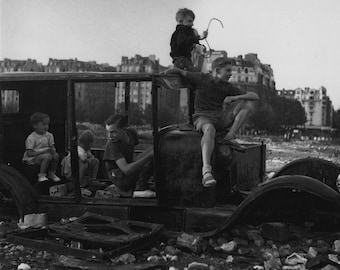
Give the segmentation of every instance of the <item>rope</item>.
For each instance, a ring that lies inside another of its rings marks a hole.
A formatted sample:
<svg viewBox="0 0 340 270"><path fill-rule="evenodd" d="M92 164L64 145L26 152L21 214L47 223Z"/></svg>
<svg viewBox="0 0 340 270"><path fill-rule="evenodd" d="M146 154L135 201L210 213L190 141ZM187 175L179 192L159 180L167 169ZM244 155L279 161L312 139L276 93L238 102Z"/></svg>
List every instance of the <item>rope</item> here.
<svg viewBox="0 0 340 270"><path fill-rule="evenodd" d="M209 50L207 51L209 52L204 55L205 58L209 58L211 55L212 54L210 44L208 42L207 38L204 39L206 43ZM223 29L224 27L222 21L216 18L211 18L209 21L207 28L206 32L207 31L208 33L210 26L211 22L214 20L218 21L221 25Z"/></svg>
<svg viewBox="0 0 340 270"><path fill-rule="evenodd" d="M206 31L208 31L211 23L214 19L215 20L219 22L220 22L220 23L223 29L224 27L222 21L216 18L211 18L208 24L208 26Z"/></svg>

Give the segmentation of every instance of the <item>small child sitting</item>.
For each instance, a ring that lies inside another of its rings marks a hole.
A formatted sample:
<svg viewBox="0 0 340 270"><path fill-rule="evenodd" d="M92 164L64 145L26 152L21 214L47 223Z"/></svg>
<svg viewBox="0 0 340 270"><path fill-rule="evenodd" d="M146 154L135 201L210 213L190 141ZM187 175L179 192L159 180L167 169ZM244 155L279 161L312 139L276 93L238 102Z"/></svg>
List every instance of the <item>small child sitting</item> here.
<svg viewBox="0 0 340 270"><path fill-rule="evenodd" d="M38 176L38 183L44 182L50 179L55 182L59 182L61 179L55 174L56 170L59 160L59 156L56 150L55 146L54 137L52 133L48 132L50 120L50 118L47 114L39 112L35 112L30 118L30 122L34 130L27 138L25 142L25 146L26 150L23 157L23 162L29 165L40 165L40 170Z"/></svg>
<svg viewBox="0 0 340 270"><path fill-rule="evenodd" d="M199 41L205 39L209 33L207 31L203 31L201 35L198 34L197 30L193 28L195 17L195 13L191 10L186 8L182 8L177 11L176 16L177 26L171 37L170 44L171 50L170 55L173 59L173 63L175 67L189 71L199 71L194 65L191 58L193 49L199 45Z"/></svg>
<svg viewBox="0 0 340 270"><path fill-rule="evenodd" d="M88 185L90 181L96 179L99 167L99 160L91 153L90 148L92 147L95 137L92 131L86 129L79 137L78 142L78 146L77 151L78 149L79 165L79 175L80 187L84 187ZM62 174L69 180L71 180L72 173L71 166L71 157L70 153L62 160Z"/></svg>

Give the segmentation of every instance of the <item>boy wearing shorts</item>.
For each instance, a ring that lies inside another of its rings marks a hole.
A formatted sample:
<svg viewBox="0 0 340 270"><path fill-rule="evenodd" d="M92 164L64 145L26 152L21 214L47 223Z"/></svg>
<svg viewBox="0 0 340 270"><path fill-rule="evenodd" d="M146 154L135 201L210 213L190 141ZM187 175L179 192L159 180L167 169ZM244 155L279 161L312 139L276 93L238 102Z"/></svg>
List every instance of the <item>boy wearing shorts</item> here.
<svg viewBox="0 0 340 270"><path fill-rule="evenodd" d="M247 119L254 110L255 106L254 102L260 99L256 93L243 91L228 82L232 74L232 67L229 59L221 57L214 60L212 64L212 70L211 74L187 71L177 68L167 70L165 74L179 74L185 77L191 82L197 85L195 100L195 112L193 117L195 128L203 134L201 141L202 157L203 166L202 169L202 183L204 187L210 187L215 185L216 181L212 173L211 160L212 154L214 149L216 130L223 130L230 128L224 138L217 143L225 144L238 151L244 152L247 149L236 141L236 134Z"/></svg>

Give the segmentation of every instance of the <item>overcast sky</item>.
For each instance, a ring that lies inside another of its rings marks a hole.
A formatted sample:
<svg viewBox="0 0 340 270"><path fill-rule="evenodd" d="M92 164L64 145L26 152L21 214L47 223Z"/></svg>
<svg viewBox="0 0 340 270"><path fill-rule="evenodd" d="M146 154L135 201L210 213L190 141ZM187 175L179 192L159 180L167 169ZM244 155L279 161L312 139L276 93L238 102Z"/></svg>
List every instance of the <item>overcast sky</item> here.
<svg viewBox="0 0 340 270"><path fill-rule="evenodd" d="M120 63L122 56L133 57L136 53L146 57L154 53L163 66L171 65L169 39L176 26L175 14L179 8L188 7L196 13L194 27L200 32L207 29L210 18L218 18L223 22L224 28L216 21L212 21L209 30L208 41L212 49L227 51L230 57L256 52L262 63L269 64L273 68L277 89L291 89L308 87L315 88L325 86L336 110L340 108L340 0L172 0L0 0L1 5L0 22L1 31L0 44L0 60L7 58L21 60L32 58L46 65L49 58L67 59L76 58L81 61L95 61L99 63L108 63L114 66Z"/></svg>

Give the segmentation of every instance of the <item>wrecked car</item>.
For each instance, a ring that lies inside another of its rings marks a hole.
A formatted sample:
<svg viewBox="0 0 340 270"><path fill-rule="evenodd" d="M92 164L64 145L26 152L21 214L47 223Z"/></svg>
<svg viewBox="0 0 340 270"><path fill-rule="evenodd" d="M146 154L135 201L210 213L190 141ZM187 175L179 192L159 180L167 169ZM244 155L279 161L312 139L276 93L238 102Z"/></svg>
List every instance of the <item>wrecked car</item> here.
<svg viewBox="0 0 340 270"><path fill-rule="evenodd" d="M5 207L15 206L18 216L22 218L25 214L42 212L47 213L49 220L57 220L89 212L121 219L163 224L168 230L194 232L209 234L216 233L238 222L289 221L319 220L328 216L332 223L338 223L339 219L332 214L339 210L340 196L336 186L336 179L340 172L337 165L322 159L310 158L294 161L278 172L271 181L265 181L266 147L264 143L256 144L246 144L247 149L246 153L239 153L226 146L217 147L214 154L213 163L217 181L217 186L206 188L202 186L200 173L201 162L200 141L201 135L188 122L188 99L190 99L186 82L180 77L172 75L133 73L84 73L0 73L0 84L2 104L0 114L0 206ZM142 146L154 144L154 175L157 198L132 198L112 195L107 189L111 184L102 159L107 135L102 132L105 119L111 114L117 112L124 113L140 133L147 132L153 135L153 140L143 142ZM46 113L51 117L50 130L54 135L56 148L61 158L71 153L73 179L71 184L65 181L61 184L51 183L48 194L39 193L36 182L37 174L36 168L24 165L21 158L25 150L25 139L31 131L29 120L31 114L38 111ZM81 131L91 128L96 135L95 145L91 150L100 161L98 177L86 190L80 187L78 166L77 139Z"/></svg>

